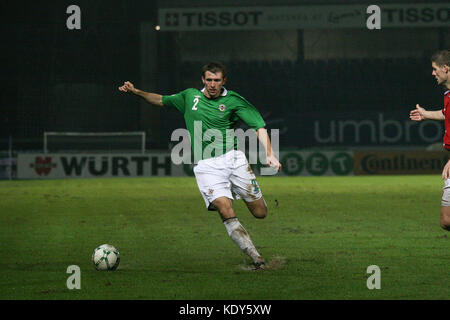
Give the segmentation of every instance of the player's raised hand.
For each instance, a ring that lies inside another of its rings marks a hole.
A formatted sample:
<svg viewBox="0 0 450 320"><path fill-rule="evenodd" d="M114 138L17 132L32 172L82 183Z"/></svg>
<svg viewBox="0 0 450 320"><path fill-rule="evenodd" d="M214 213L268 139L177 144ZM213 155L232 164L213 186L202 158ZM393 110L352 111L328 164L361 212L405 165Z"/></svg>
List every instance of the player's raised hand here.
<svg viewBox="0 0 450 320"><path fill-rule="evenodd" d="M123 83L125 84L119 87L119 91L125 92L128 93L135 93L136 91L136 90L134 86L131 82L127 81Z"/></svg>
<svg viewBox="0 0 450 320"><path fill-rule="evenodd" d="M449 160L444 167L442 174L442 178L445 180L449 178L450 178L450 160Z"/></svg>
<svg viewBox="0 0 450 320"><path fill-rule="evenodd" d="M416 109L411 110L410 113L410 119L414 121L421 121L426 119L425 116L425 112L427 111L418 104L416 104Z"/></svg>

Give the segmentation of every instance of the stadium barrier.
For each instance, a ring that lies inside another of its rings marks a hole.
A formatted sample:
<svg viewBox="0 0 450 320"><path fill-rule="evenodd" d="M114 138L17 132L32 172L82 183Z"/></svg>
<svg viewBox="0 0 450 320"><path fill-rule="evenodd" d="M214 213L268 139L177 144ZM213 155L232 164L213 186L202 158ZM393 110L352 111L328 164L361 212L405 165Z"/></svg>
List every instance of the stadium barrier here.
<svg viewBox="0 0 450 320"><path fill-rule="evenodd" d="M449 153L445 151L390 151L357 150L353 151L281 151L279 155L283 168L276 176L336 176L369 175L422 174L440 174L444 166L449 159ZM163 176L193 176L192 165L186 164L176 165L172 162L170 152L140 154L54 154L32 153L19 153L17 159L17 179L24 179L92 178L99 177L140 177ZM251 165L256 175L260 175L261 163Z"/></svg>
<svg viewBox="0 0 450 320"><path fill-rule="evenodd" d="M17 161L17 178L22 179L47 179L70 178L119 177L179 176L193 176L192 165L187 164L175 165L171 160L171 153L125 154L67 154L19 153ZM353 175L353 157L352 152L342 151L337 152L333 151L281 151L279 157L283 165L283 170L277 175L289 176L349 175ZM251 167L258 176L260 172L261 164L257 163Z"/></svg>

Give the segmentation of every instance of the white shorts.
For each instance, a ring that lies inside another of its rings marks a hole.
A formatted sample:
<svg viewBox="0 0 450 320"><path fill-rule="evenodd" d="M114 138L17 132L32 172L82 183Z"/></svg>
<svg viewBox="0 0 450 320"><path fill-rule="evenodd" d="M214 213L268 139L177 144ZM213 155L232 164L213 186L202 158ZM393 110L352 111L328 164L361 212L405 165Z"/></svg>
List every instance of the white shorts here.
<svg viewBox="0 0 450 320"><path fill-rule="evenodd" d="M446 179L444 183L443 191L442 195L441 206L448 207L450 206L450 179Z"/></svg>
<svg viewBox="0 0 450 320"><path fill-rule="evenodd" d="M193 169L199 189L202 195L208 210L217 210L211 203L216 199L223 196L232 200L242 199L247 202L252 202L261 198L262 194L256 179L256 177L249 164L243 152L239 150L232 150L220 156L199 161L197 165Z"/></svg>

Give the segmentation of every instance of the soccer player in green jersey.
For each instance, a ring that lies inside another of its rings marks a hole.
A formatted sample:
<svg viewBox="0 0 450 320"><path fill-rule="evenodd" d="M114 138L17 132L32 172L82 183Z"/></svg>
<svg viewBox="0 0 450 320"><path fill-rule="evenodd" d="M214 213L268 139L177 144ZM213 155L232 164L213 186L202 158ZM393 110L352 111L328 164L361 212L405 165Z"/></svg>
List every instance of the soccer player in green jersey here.
<svg viewBox="0 0 450 320"><path fill-rule="evenodd" d="M143 91L135 88L132 83L126 82L118 90L134 94L143 98L148 102L157 106L174 107L184 115L186 126L189 132L192 147L196 164L194 168L194 172L199 189L204 199L207 209L218 211L230 237L252 260L256 269L265 267L265 261L256 249L251 240L248 233L239 221L233 208L233 199L243 199L253 216L257 218L265 218L267 214L267 206L253 172L250 167L244 153L237 148L237 141L235 137L230 139L230 129L234 128L237 121L241 120L256 131L256 135L264 147L267 164L278 171L282 168L274 153L265 126L265 122L255 107L238 94L224 87L227 79L226 69L220 62L210 62L202 68L202 81L205 87L201 90L190 88L173 95L162 95ZM211 139L211 132L215 133L215 139Z"/></svg>

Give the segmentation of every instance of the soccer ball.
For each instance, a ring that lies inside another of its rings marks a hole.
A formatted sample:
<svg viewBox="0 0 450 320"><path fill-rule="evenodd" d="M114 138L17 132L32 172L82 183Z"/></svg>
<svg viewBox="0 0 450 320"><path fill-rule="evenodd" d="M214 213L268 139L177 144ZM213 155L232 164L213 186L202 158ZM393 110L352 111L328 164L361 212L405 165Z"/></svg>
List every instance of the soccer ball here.
<svg viewBox="0 0 450 320"><path fill-rule="evenodd" d="M107 244L103 244L95 249L92 255L92 261L94 265L97 270L106 271L110 271L115 270L118 266L120 262L120 255L118 250L114 246Z"/></svg>

